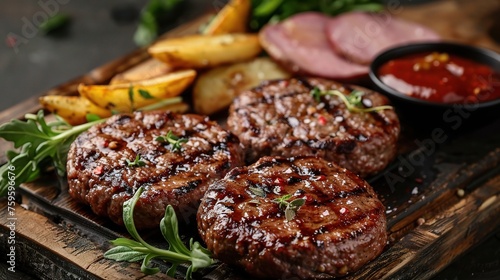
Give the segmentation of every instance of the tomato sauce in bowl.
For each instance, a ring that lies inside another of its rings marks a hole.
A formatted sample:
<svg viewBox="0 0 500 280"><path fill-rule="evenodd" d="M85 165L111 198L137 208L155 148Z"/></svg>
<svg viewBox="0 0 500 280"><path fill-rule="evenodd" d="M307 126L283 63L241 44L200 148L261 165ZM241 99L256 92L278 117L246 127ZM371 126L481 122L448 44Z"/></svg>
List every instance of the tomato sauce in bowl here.
<svg viewBox="0 0 500 280"><path fill-rule="evenodd" d="M462 57L444 52L427 52L423 53L413 54L390 60L381 66L378 71L378 75L382 82L400 92L409 96L433 102L447 103L485 102L500 98L500 73L495 72L490 66Z"/></svg>
<svg viewBox="0 0 500 280"><path fill-rule="evenodd" d="M410 104L440 108L448 108L454 106L472 106L476 108L491 107L495 105L500 105L500 54L494 51L478 47L448 42L433 42L431 43L421 43L399 46L388 50L378 55L371 65L369 76L375 87L381 92L394 99Z"/></svg>

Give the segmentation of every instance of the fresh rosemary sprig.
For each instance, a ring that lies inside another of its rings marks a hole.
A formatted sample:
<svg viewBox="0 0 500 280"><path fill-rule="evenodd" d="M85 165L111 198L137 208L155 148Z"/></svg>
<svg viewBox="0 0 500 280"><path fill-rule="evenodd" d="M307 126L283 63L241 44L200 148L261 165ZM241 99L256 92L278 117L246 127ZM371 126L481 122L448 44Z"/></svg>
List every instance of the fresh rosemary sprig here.
<svg viewBox="0 0 500 280"><path fill-rule="evenodd" d="M13 120L0 126L0 137L13 143L16 151L11 150L6 153L8 162L0 167L0 197L5 196L8 188L8 182L13 181L8 179L8 167L15 169L15 185L31 181L39 177L43 164L48 160L52 159L59 174L64 174L66 170L66 162L67 154L70 145L79 134L92 126L105 120L105 119L98 120L80 125L74 127L61 120L47 123L44 118L44 114L41 109L37 114L29 114L25 115L26 121L17 120Z"/></svg>
<svg viewBox="0 0 500 280"><path fill-rule="evenodd" d="M273 200L273 202L277 203L280 209L284 209L285 213L285 217L287 221L290 221L294 219L298 211L302 205L304 205L306 200L303 198L299 198L295 199L290 202L288 201L292 196L291 194L287 194Z"/></svg>
<svg viewBox="0 0 500 280"><path fill-rule="evenodd" d="M169 205L167 206L164 217L160 223L161 232L168 244L168 249L163 249L152 246L142 239L136 230L133 218L134 207L143 191L142 187L136 191L134 196L123 204L123 218L125 226L127 230L134 240L123 238L119 238L111 242L115 247L105 252L104 257L111 260L120 261L134 262L142 260L141 271L149 275L159 273L159 269L151 266L151 261L156 258L173 264L167 272L169 276L174 277L178 264L189 263L185 279L191 279L192 273L201 268L207 267L214 263L211 257L211 252L201 246L199 242L193 242L192 238L189 243L189 250L181 240L178 233L178 221L174 209Z"/></svg>
<svg viewBox="0 0 500 280"><path fill-rule="evenodd" d="M180 151L181 149L181 144L185 143L189 140L185 138L179 138L178 136L174 135L172 131L170 129L167 134L168 135L163 136L159 136L154 140L164 143L168 143L172 145L172 151Z"/></svg>
<svg viewBox="0 0 500 280"><path fill-rule="evenodd" d="M345 95L338 90L331 90L323 91L316 87L310 91L311 96L313 97L316 102L320 102L322 96L330 95L339 97L342 102L346 105L347 109L352 112L362 113L378 111L385 110L392 110L393 108L392 106L386 105L367 108L364 108L362 103L364 92L357 90L352 91L349 95Z"/></svg>

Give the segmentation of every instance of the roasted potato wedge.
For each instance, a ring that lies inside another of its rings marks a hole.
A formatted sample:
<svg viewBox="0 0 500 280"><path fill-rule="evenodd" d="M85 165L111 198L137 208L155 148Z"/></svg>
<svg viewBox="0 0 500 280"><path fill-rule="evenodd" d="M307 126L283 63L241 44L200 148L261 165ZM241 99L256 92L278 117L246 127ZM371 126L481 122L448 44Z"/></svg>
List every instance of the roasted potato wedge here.
<svg viewBox="0 0 500 280"><path fill-rule="evenodd" d="M166 111L170 111L176 113L184 113L188 111L189 110L189 106L188 104L184 102L179 102L181 103L177 103L163 106L153 109L155 110ZM142 111L141 107L137 110Z"/></svg>
<svg viewBox="0 0 500 280"><path fill-rule="evenodd" d="M259 85L263 81L268 80L288 78L290 74L284 70L269 58L261 57L248 62L244 62L227 66L222 66L210 70L200 75L195 84L193 91L193 96L194 110L199 113L209 115L221 110L230 105L232 101L241 91L249 89Z"/></svg>
<svg viewBox="0 0 500 280"><path fill-rule="evenodd" d="M71 125L77 125L82 124L87 122L86 116L89 114L93 114L97 115L102 118L105 118L111 116L111 111L98 107L87 99L80 96L67 96L50 95L46 96L43 96L38 99L42 107L61 117Z"/></svg>
<svg viewBox="0 0 500 280"><path fill-rule="evenodd" d="M216 66L229 63L234 63L248 60L258 55L262 51L257 34L244 34L236 33L234 34L210 35L194 35L176 38L165 39L156 43L149 47L148 51L153 57L174 67L185 68L204 68Z"/></svg>
<svg viewBox="0 0 500 280"><path fill-rule="evenodd" d="M88 99L99 107L120 112L129 112L142 107L158 102L158 100L177 96L183 92L193 81L196 76L196 71L192 70L182 70L157 77L152 79L139 81L135 82L109 85L88 85L80 84L78 90L81 95ZM146 90L150 96L148 99L139 93ZM133 98L131 98L129 93L132 86Z"/></svg>
<svg viewBox="0 0 500 280"><path fill-rule="evenodd" d="M211 35L233 33L243 33L247 31L247 27L250 14L251 6L251 0L232 0L222 8L207 26L203 31L203 34Z"/></svg>
<svg viewBox="0 0 500 280"><path fill-rule="evenodd" d="M121 73L116 75L111 79L110 84L114 84L127 83L150 79L173 72L173 68L170 66L156 59L151 58Z"/></svg>

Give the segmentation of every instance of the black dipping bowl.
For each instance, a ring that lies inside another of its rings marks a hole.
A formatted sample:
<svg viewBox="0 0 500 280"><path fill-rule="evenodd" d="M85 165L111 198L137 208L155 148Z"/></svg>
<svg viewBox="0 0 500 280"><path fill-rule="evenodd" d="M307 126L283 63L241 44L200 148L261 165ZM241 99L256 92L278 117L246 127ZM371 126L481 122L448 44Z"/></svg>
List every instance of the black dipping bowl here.
<svg viewBox="0 0 500 280"><path fill-rule="evenodd" d="M369 75L370 79L378 91L386 95L391 99L406 108L417 107L420 109L430 109L434 111L442 111L450 108L463 107L474 111L478 109L500 106L500 99L490 101L471 104L456 104L432 102L409 96L394 89L382 82L378 75L378 71L380 67L389 61L403 56L420 53L429 52L444 52L472 60L479 63L487 65L493 68L495 72L500 72L500 54L494 51L478 47L448 42L434 42L430 43L420 43L396 47L388 50L382 53L375 58L370 67L370 71Z"/></svg>

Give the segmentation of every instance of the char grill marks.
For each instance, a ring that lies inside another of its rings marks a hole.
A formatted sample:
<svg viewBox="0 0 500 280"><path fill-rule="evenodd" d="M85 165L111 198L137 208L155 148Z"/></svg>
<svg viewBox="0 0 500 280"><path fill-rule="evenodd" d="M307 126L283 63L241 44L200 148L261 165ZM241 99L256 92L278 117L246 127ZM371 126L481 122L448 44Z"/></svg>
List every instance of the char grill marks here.
<svg viewBox="0 0 500 280"><path fill-rule="evenodd" d="M315 157L282 158L278 157L264 157L252 166L237 168L230 172L224 179L212 184L206 194L198 211L198 228L209 249L222 261L241 266L254 275L267 277L296 276L303 278L317 277L323 273L330 275L343 275L342 270L352 271L380 253L386 241L384 207L370 186L358 176L334 164ZM293 195L289 201L300 198L305 200L293 219L287 221L284 211L275 200L287 194ZM259 196L250 188L257 188L265 192L265 197ZM310 259L315 260L315 264L307 264ZM374 251L366 253L368 247Z"/></svg>
<svg viewBox="0 0 500 280"><path fill-rule="evenodd" d="M313 88L317 87L324 91L329 90L338 90L347 94L355 90L361 90L365 93L363 97L363 103L374 107L388 104L388 100L381 95L370 90L354 86L344 85L331 81L320 79L290 79L279 81L272 81L252 90L245 92L235 99L230 109L228 124L229 129L237 135L246 149L246 160L250 163L255 161L262 156L270 155L287 156L316 155L335 162L363 176L371 175L383 169L395 156L396 144L399 134L399 121L393 110L376 111L368 113L362 113L350 112L345 105L339 98L327 95L321 96L320 102L316 101L310 92Z"/></svg>
<svg viewBox="0 0 500 280"><path fill-rule="evenodd" d="M88 203L97 214L109 217L121 225L121 204L132 196L136 189L143 185L146 189L140 200L136 212L144 219L137 219L138 227L152 227L157 226L167 204L171 204L180 213L188 211L194 212L209 183L221 177L232 168L242 164L241 150L237 137L225 131L206 117L191 115L180 115L167 112L153 112L116 116L81 135L74 143L69 153L68 176L70 195L79 200ZM183 138L188 141L181 144L176 151L171 143L157 140L157 136L166 136L170 130L178 138ZM130 166L127 161L133 162L137 158L143 163L139 166Z"/></svg>

